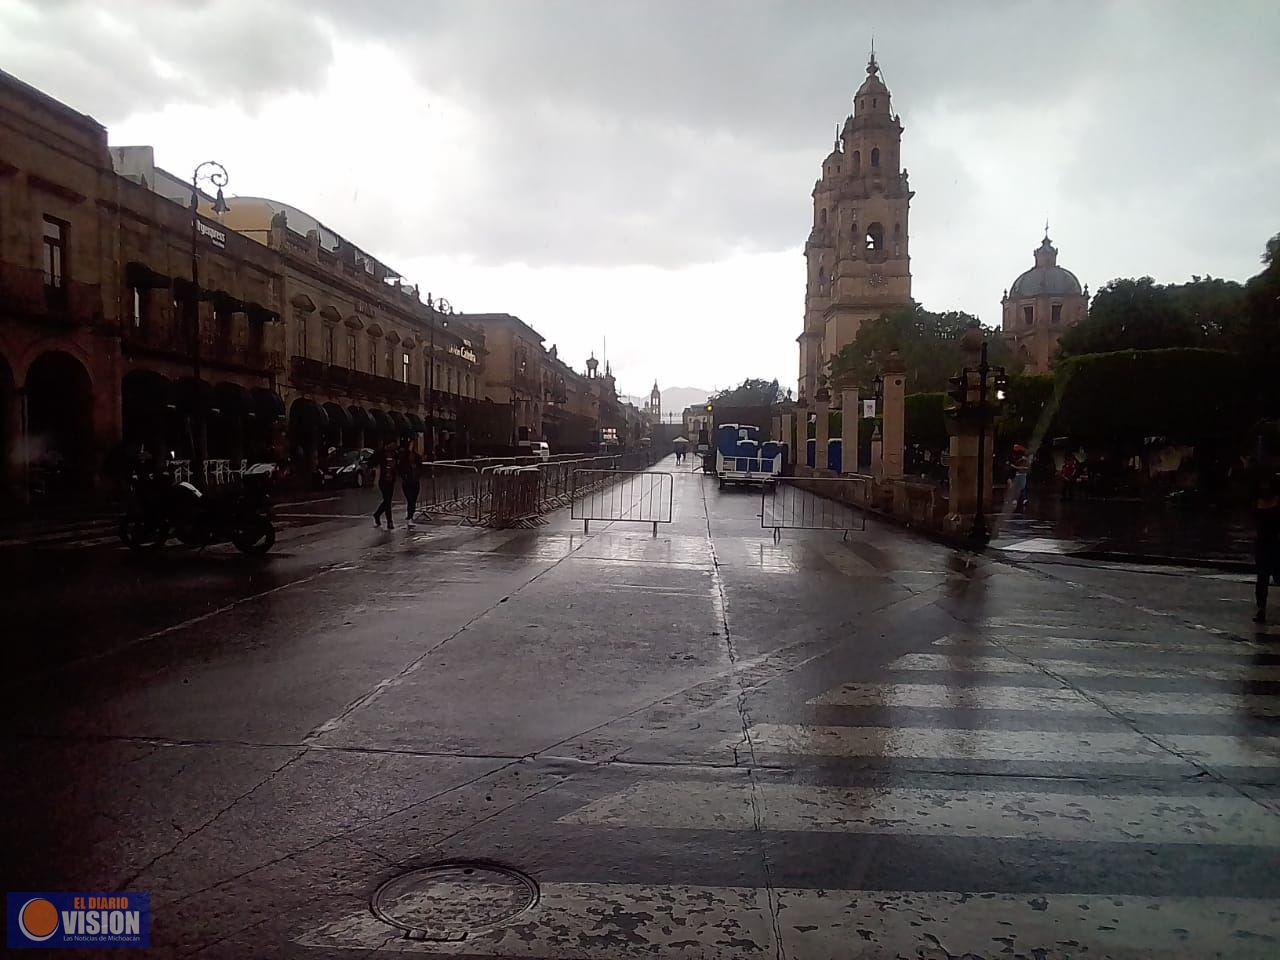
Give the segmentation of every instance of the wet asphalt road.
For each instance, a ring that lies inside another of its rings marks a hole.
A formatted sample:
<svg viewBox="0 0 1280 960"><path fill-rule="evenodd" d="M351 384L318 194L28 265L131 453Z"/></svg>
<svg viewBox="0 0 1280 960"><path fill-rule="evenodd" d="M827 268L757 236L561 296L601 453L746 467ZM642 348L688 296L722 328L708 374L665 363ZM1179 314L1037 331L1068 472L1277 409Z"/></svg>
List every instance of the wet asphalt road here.
<svg viewBox="0 0 1280 960"><path fill-rule="evenodd" d="M588 535L564 511L540 529L496 532L436 524L388 533L371 527L372 494L360 490L281 510L286 529L271 557L253 560L224 549L133 557L99 532L0 548L6 614L4 883L7 890L150 890L155 956L356 958L378 951L422 956L551 958L1140 957L1280 957L1280 663L1276 634L1248 625L1250 585L1238 577L1078 564L978 560L872 522L863 533L786 532L778 543L759 526L760 495L727 490L682 469L674 473L674 521L655 536L641 524L593 524ZM526 873L538 886L532 906L512 878L476 867L381 902L434 939L415 940L371 914L370 901L381 884L418 867L452 859L494 861Z"/></svg>

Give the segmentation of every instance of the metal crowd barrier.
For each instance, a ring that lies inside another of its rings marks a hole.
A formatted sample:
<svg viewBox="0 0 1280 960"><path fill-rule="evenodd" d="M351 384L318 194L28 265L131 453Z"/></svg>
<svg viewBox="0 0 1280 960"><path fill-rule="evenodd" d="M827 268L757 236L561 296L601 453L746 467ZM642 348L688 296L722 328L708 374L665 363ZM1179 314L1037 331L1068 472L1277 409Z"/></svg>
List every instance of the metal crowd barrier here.
<svg viewBox="0 0 1280 960"><path fill-rule="evenodd" d="M482 522L489 526L499 527L528 526L544 521L539 510L539 469L535 466L489 466L479 472L478 502L482 511Z"/></svg>
<svg viewBox="0 0 1280 960"><path fill-rule="evenodd" d="M425 465L419 496L420 509L419 514L425 519L434 519L444 517L457 517L461 522L479 523L482 515L479 494L479 472L476 467L454 463L435 462Z"/></svg>
<svg viewBox="0 0 1280 960"><path fill-rule="evenodd" d="M231 461L226 459L205 460L205 481L207 486L217 486L239 482L244 474L243 466L233 467ZM192 480L193 474L190 460L170 461L168 465L173 474L175 483L188 482Z"/></svg>
<svg viewBox="0 0 1280 960"><path fill-rule="evenodd" d="M425 464L419 498L419 516L425 519L457 518L458 522L498 527L529 526L544 522L543 515L570 504L577 497L587 494L601 484L575 483L575 472L587 469L610 475L630 469L642 469L653 460L645 451L633 453L550 461L531 458L477 459L465 461L438 461Z"/></svg>
<svg viewBox="0 0 1280 960"><path fill-rule="evenodd" d="M582 519L584 533L589 532L589 521L636 521L652 524L656 536L658 523L670 523L672 519L674 480L672 473L607 469L578 469L573 472L573 487L571 513L572 519Z"/></svg>
<svg viewBox="0 0 1280 960"><path fill-rule="evenodd" d="M779 540L783 529L842 530L845 540L849 531L860 532L865 530L866 520L862 507L868 504L871 487L871 477L859 475L827 478L801 478L781 477L763 486L760 513L762 529L772 529L775 542Z"/></svg>

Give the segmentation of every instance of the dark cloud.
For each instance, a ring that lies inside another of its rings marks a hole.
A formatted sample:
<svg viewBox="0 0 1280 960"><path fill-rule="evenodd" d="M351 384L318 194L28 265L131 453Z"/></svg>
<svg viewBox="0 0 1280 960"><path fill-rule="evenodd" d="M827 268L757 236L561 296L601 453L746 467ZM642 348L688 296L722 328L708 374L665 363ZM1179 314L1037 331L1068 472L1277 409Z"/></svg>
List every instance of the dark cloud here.
<svg viewBox="0 0 1280 960"><path fill-rule="evenodd" d="M3 54L4 68L109 125L137 111L160 109L168 105L232 103L253 109L271 95L314 88L332 59L331 43L322 23L305 12L306 4L283 0L251 4L236 0L131 0L127 3L106 4L89 0L41 0L25 3L18 0L9 15L0 15L0 38L9 35Z"/></svg>
<svg viewBox="0 0 1280 960"><path fill-rule="evenodd" d="M402 57L416 82L469 114L475 131L456 182L425 185L421 201L432 216L396 216L393 200L368 196L350 210L352 233L402 254L472 256L490 263L677 265L721 259L731 253L796 249L808 233L810 187L863 72L871 34L907 130L903 155L918 194L913 212L913 252L942 258L932 268L970 275L977 250L990 249L996 224L1039 221L1050 202L1072 208L1054 217L1084 235L1091 224L1104 225L1115 264L1135 243L1115 235L1151 222L1161 234L1148 249L1152 272L1194 256L1198 237L1226 264L1256 250L1278 219L1275 177L1265 174L1277 153L1280 18L1274 3L1098 2L881 3L648 0L501 2L490 0L335 0L164 4L147 0L125 5L63 2L27 7L44 40L4 54L10 69L109 123L132 110L233 99L250 107L284 92L317 90L334 55L328 37L380 44ZM985 177L965 167L970 154L992 139L1011 145ZM328 136L378 138L355 116L337 115ZM953 116L967 120L942 144L921 123ZM1004 237L1011 269L1038 237ZM97 19L107 14L127 35L111 41ZM1030 192L992 189L992 181L1034 185ZM1009 118L1035 118L1022 139ZM395 98L405 91L370 89L369 98Z"/></svg>

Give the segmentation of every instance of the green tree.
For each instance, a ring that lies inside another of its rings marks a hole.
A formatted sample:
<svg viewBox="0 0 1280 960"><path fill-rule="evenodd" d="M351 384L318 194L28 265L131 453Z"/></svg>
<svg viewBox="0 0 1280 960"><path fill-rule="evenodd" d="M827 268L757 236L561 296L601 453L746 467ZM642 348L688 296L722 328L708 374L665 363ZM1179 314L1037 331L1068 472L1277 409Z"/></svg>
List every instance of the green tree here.
<svg viewBox="0 0 1280 960"><path fill-rule="evenodd" d="M1280 232L1267 242L1262 258L1265 269L1247 282L1244 292L1244 307L1227 336L1229 348L1242 358L1249 372L1249 377L1259 402L1259 413L1268 418L1280 418Z"/></svg>
<svg viewBox="0 0 1280 960"><path fill-rule="evenodd" d="M1085 442L1136 442L1147 436L1162 436L1185 442L1218 439L1248 430L1254 421L1250 392L1241 358L1224 351L1190 348L1119 351L1071 358L1057 367L1055 397L1061 400L1055 415L1056 429Z"/></svg>
<svg viewBox="0 0 1280 960"><path fill-rule="evenodd" d="M864 389L869 388L891 352L897 351L906 371L907 393L944 392L949 377L953 376L966 364L960 341L971 323L978 323L977 318L962 311L933 312L916 303L910 307L890 312L861 325L853 342L846 345L831 361L831 379L838 383L846 380ZM1008 367L1015 362L1007 345L997 331L983 328L988 339L989 363Z"/></svg>
<svg viewBox="0 0 1280 960"><path fill-rule="evenodd" d="M778 380L767 381L762 379L748 378L739 386L722 390L708 398L709 402L728 407L757 407L770 406L782 400L783 396Z"/></svg>
<svg viewBox="0 0 1280 960"><path fill-rule="evenodd" d="M1065 333L1060 342L1060 355L1064 357L1128 350L1143 350L1188 347L1221 348L1229 331L1236 327L1244 311L1244 289L1238 282L1195 276L1186 284L1159 285L1150 277L1111 280L1094 297L1085 320Z"/></svg>

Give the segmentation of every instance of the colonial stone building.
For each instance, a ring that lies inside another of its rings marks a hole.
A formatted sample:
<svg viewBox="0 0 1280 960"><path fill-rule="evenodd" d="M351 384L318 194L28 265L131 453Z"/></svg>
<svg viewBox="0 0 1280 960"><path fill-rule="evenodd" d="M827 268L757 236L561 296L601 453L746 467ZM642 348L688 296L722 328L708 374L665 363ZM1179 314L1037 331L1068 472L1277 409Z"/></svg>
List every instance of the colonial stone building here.
<svg viewBox="0 0 1280 960"><path fill-rule="evenodd" d="M286 367L283 392L288 406L291 444L309 454L326 448L369 446L385 438L406 435L425 439L427 447L452 455L461 455L470 449L474 408L480 403L480 385L485 349L482 335L457 316L440 311L431 297L403 281L398 273L310 215L281 201L237 196L224 219L227 226L276 250L282 261Z"/></svg>
<svg viewBox="0 0 1280 960"><path fill-rule="evenodd" d="M1049 372L1053 365L1059 341L1066 330L1083 320L1088 313L1088 288L1083 289L1075 274L1057 264L1058 250L1052 246L1047 230L1041 245L1034 252L1034 266L1020 275L1002 297L1002 332L1014 352L1022 362L1024 372L1040 374Z"/></svg>
<svg viewBox="0 0 1280 960"><path fill-rule="evenodd" d="M906 170L900 167L900 146L903 127L897 114L892 111L890 96L873 53L866 69L867 76L853 98L853 112L838 130L833 149L823 163L822 173L813 190L814 212L813 226L805 247L807 274L804 329L800 336L799 397L802 403L811 400L832 356L855 338L859 325L888 311L911 305L911 280L908 241L908 217L911 193Z"/></svg>
<svg viewBox="0 0 1280 960"><path fill-rule="evenodd" d="M291 460L304 471L329 447L354 447L409 433L445 456L508 452L519 439L547 439L560 451L586 450L608 426L622 438L640 432L618 401L611 374L576 374L530 326L507 314L466 315L444 311L386 265L306 213L276 200L234 196L227 212L214 213L211 197L198 193L194 224L189 182L156 166L150 147L108 147L106 130L97 122L0 71L0 509L91 492L140 445L183 460L201 448L209 461Z"/></svg>
<svg viewBox="0 0 1280 960"><path fill-rule="evenodd" d="M201 436L210 457L242 455L249 447L268 448L280 403L273 384L279 351L276 328L279 273L269 252L201 217L194 252L200 274L198 286L191 282L193 249L190 211L115 173L103 126L8 75L0 73L0 487L5 505L84 494L102 481L104 470L127 443L141 443L186 457Z"/></svg>
<svg viewBox="0 0 1280 960"><path fill-rule="evenodd" d="M484 396L510 408L510 437L512 444L544 439L555 452L582 450L600 441L601 428L622 428L624 424L612 375L597 376L597 362L589 358L585 377L559 358L556 346L545 350L543 335L519 318L505 313L465 313L464 320L483 332L489 355L484 372Z"/></svg>

